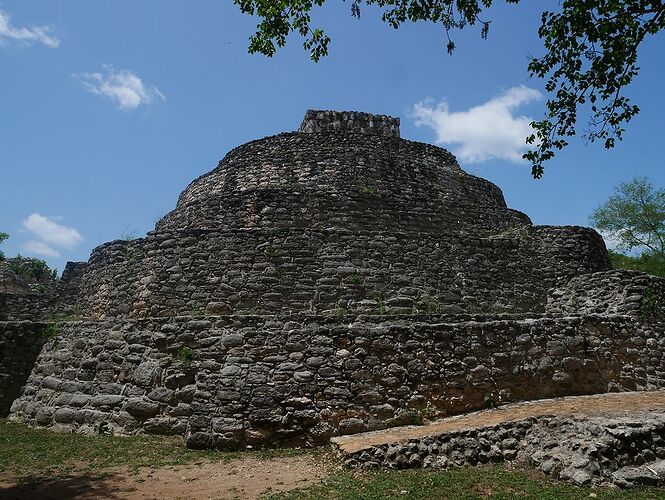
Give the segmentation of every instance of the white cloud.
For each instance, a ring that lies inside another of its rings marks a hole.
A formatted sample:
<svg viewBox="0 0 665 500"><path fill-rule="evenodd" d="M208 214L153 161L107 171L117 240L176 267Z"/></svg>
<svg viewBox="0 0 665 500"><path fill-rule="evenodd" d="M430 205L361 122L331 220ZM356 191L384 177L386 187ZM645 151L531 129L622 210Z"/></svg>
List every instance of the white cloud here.
<svg viewBox="0 0 665 500"><path fill-rule="evenodd" d="M38 237L44 245L51 245L68 249L72 249L83 241L82 237L76 229L62 225L56 222L51 218L36 213L32 213L28 218L23 221L23 227Z"/></svg>
<svg viewBox="0 0 665 500"><path fill-rule="evenodd" d="M137 74L125 69L116 72L113 67L104 65L105 73L81 73L74 76L80 80L88 91L96 95L109 98L122 110L132 110L141 105L148 105L160 100L166 99L163 93L155 86L146 85Z"/></svg>
<svg viewBox="0 0 665 500"><path fill-rule="evenodd" d="M29 28L24 27L20 28L12 26L10 16L7 12L0 10L0 45L4 44L7 40L16 41L29 45L35 42L41 43L50 48L58 48L60 44L59 39L51 34L53 30L47 26L37 26Z"/></svg>
<svg viewBox="0 0 665 500"><path fill-rule="evenodd" d="M600 231L599 233L603 239L607 248L614 250L618 249L621 245L622 241L618 234L612 234Z"/></svg>
<svg viewBox="0 0 665 500"><path fill-rule="evenodd" d="M445 100L435 106L430 98L413 106L412 117L417 125L424 125L434 129L437 144L449 144L456 145L452 152L462 161L472 163L496 159L508 160L514 162L522 162L522 155L526 147L525 138L533 132L529 124L534 119L524 116L513 116L514 111L517 107L542 97L540 92L522 85L509 89L485 103L463 111L451 112Z"/></svg>
<svg viewBox="0 0 665 500"><path fill-rule="evenodd" d="M51 258L56 258L60 257L60 253L56 250L47 244L41 241L31 240L23 245L23 250L28 254L41 256Z"/></svg>

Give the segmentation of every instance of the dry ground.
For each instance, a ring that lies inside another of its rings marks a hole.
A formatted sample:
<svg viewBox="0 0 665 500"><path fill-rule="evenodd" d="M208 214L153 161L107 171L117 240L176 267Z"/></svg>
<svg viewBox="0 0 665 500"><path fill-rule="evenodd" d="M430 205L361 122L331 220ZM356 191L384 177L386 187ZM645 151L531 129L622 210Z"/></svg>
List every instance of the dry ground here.
<svg viewBox="0 0 665 500"><path fill-rule="evenodd" d="M486 488L494 489L493 498L589 498L591 491L531 478L528 472L512 471L508 465L488 468L441 471L396 471L361 474L343 469L329 454L304 452L230 453L185 450L180 439L149 436L123 438L108 436L91 437L58 434L0 420L0 499L75 499L254 499L264 494L283 492L289 498L339 499L430 498L487 498ZM412 426L337 438L336 443L346 451L360 450L368 446L428 435L483 426L540 415L613 414L638 410L665 408L665 391L573 397L527 402L440 420L424 426ZM665 498L665 490L651 489L638 492L598 491L598 498Z"/></svg>
<svg viewBox="0 0 665 500"><path fill-rule="evenodd" d="M0 482L0 499L34 499L38 500L65 499L90 500L95 499L140 499L144 500L183 499L257 499L261 493L277 492L312 486L328 476L330 467L308 455L289 457L280 457L264 459L246 458L230 461L209 462L198 465L172 466L157 469L143 468L135 474L122 469L110 470L98 476L82 475L72 475L39 482L16 483Z"/></svg>

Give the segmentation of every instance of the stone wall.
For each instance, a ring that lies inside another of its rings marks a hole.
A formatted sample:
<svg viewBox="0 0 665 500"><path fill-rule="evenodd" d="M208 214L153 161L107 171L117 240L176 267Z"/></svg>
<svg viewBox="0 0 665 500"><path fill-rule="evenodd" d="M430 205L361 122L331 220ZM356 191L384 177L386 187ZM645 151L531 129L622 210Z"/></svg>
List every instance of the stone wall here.
<svg viewBox="0 0 665 500"><path fill-rule="evenodd" d="M308 110L298 131L306 133L319 132L351 132L364 134L390 136L399 138L400 134L400 119L384 115L379 115L360 112L348 112L317 110Z"/></svg>
<svg viewBox="0 0 665 500"><path fill-rule="evenodd" d="M230 151L214 170L193 181L181 194L176 207L143 239L107 242L93 251L88 263L68 264L56 291L47 297L0 297L0 317L58 322L33 326L50 334L22 394L13 407L13 417L36 425L89 432L186 434L189 447L229 447L325 442L330 435L402 424L428 416L454 414L478 408L493 399L531 399L558 395L660 387L664 384L661 356L663 324L624 316L527 319L546 310L548 290L581 274L609 270L610 263L602 238L593 230L580 227L533 226L526 214L507 208L501 189L490 182L464 173L448 150L399 138L399 121L385 116L310 111L300 130L251 142ZM24 323L0 323L4 336L21 335ZM560 316L569 310L552 301L550 310Z"/></svg>
<svg viewBox="0 0 665 500"><path fill-rule="evenodd" d="M58 282L56 290L56 302L53 307L55 316L57 317L78 315L78 301L80 290L81 281L88 267L88 262L67 262L64 270Z"/></svg>
<svg viewBox="0 0 665 500"><path fill-rule="evenodd" d="M287 133L247 143L230 151L215 169L193 181L180 195L176 209L158 222L156 230L259 228L287 227L292 229L325 228L380 230L448 232L459 230L486 232L530 222L524 214L507 209L501 190L489 181L466 174L448 151L432 145L383 137L354 134L315 134Z"/></svg>
<svg viewBox="0 0 665 500"><path fill-rule="evenodd" d="M53 300L53 296L45 294L30 293L32 294L20 295L8 294L4 295L0 294L0 321L17 321L21 320L32 321L39 321L49 316Z"/></svg>
<svg viewBox="0 0 665 500"><path fill-rule="evenodd" d="M32 289L28 281L23 278L10 269L6 262L0 261L0 295L17 294L25 294L32 293Z"/></svg>
<svg viewBox="0 0 665 500"><path fill-rule="evenodd" d="M345 456L345 464L353 466L391 468L444 468L458 466L472 466L485 463L520 460L559 480L567 481L583 486L607 486L610 482L623 487L643 484L662 485L665 481L665 445L665 413L661 408L650 411L631 411L627 413L586 417L582 415L564 416L539 416L509 421L499 424L472 428L393 443L374 446ZM633 466L642 466L640 470Z"/></svg>
<svg viewBox="0 0 665 500"><path fill-rule="evenodd" d="M32 369L36 359L46 338L45 333L46 325L28 322L14 323L9 328L7 323L0 322L0 418L6 417L9 413L11 404L18 396L21 388L25 383Z"/></svg>
<svg viewBox="0 0 665 500"><path fill-rule="evenodd" d="M79 311L82 316L91 318L168 316L198 314L315 312L332 314L437 312L442 313L544 311L548 289L562 279L609 268L609 262L602 239L594 230L578 227L527 226L483 238L457 234L437 235L425 233L263 230L158 232L140 240L111 242L93 250L87 270L81 280Z"/></svg>
<svg viewBox="0 0 665 500"><path fill-rule="evenodd" d="M551 291L546 310L551 313L568 314L628 314L640 316L646 319L657 319L665 322L665 279L632 270L615 270L586 274L566 280L565 284Z"/></svg>
<svg viewBox="0 0 665 500"><path fill-rule="evenodd" d="M287 317L237 316L66 323L59 327L58 335L45 346L21 396L13 405L13 417L33 424L71 430L103 432L187 434L187 446L227 448L262 445L324 443L332 435L353 433L469 411L497 402L624 390L649 390L665 387L665 324L638 322L632 317L505 318L496 320L478 317L412 316L395 317L369 316L336 318L323 316L294 316ZM21 323L3 323L5 333L21 327Z"/></svg>
<svg viewBox="0 0 665 500"><path fill-rule="evenodd" d="M68 262L61 277L56 283L54 279L49 287L42 289L37 284L33 284L30 288L22 293L0 293L0 321L16 321L20 320L39 321L53 319L59 319L78 315L78 303L81 280L87 268L88 264L84 262Z"/></svg>

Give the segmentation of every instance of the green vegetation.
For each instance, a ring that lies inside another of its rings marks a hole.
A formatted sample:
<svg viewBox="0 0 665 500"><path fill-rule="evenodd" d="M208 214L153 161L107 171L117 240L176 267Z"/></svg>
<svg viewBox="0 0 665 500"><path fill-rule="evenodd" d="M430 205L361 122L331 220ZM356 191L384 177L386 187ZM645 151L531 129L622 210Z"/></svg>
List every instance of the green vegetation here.
<svg viewBox="0 0 665 500"><path fill-rule="evenodd" d="M49 340L53 340L57 338L59 332L57 323L49 323L44 329L42 332L42 336L48 341Z"/></svg>
<svg viewBox="0 0 665 500"><path fill-rule="evenodd" d="M377 193L377 189L375 186L364 184L358 186L358 190L361 194L368 195L374 194Z"/></svg>
<svg viewBox="0 0 665 500"><path fill-rule="evenodd" d="M386 314L387 310L385 300L385 294L382 292L378 292L374 295L374 299L377 304L378 312L380 315Z"/></svg>
<svg viewBox="0 0 665 500"><path fill-rule="evenodd" d="M600 232L618 241L619 249L629 251L635 249L639 249L656 258L665 260L665 188L657 188L645 177L637 177L619 185L611 197L591 214L590 221Z"/></svg>
<svg viewBox="0 0 665 500"><path fill-rule="evenodd" d="M130 262L134 261L137 257L137 252L136 247L134 243L138 238L138 233L136 229L131 226L126 226L120 238L125 244L124 251L126 260Z"/></svg>
<svg viewBox="0 0 665 500"><path fill-rule="evenodd" d="M57 270L51 271L45 261L40 259L24 257L17 255L17 257L7 261L9 269L18 275L29 280L35 280L39 281L49 274L55 280L57 277Z"/></svg>
<svg viewBox="0 0 665 500"><path fill-rule="evenodd" d="M427 294L423 294L420 298L418 302L418 307L419 311L428 314L435 314L441 311L441 305L436 297L433 297Z"/></svg>
<svg viewBox="0 0 665 500"><path fill-rule="evenodd" d="M193 316L205 316L206 312L206 308L201 305L202 304L196 303L191 306L190 311L190 315Z"/></svg>
<svg viewBox="0 0 665 500"><path fill-rule="evenodd" d="M363 281L363 279L361 275L357 273L355 273L349 277L349 282L355 285L358 285L362 283Z"/></svg>
<svg viewBox="0 0 665 500"><path fill-rule="evenodd" d="M554 157L556 151L566 147L570 137L577 134L577 116L590 115L585 137L589 142L600 141L609 150L621 139L626 125L640 110L623 93L638 74L637 55L641 43L665 28L665 6L661 0L567 0L555 3L554 11L544 10L537 33L544 46L543 57L529 57L528 70L530 76L545 80L545 90L549 93L544 119L531 123L535 133L524 139L533 147L524 156L532 165L533 178L542 178L544 162ZM324 5L327 0L233 0L243 13L258 17L257 31L250 37L249 52L273 56L279 47L285 46L292 32L304 38L303 46L315 63L326 56L331 39L323 29L312 25L312 11ZM450 55L457 46L451 37L452 31L479 25L481 38L488 38L491 19L486 18L488 11L499 2L491 0L350 0L350 15L359 19L364 6L373 6L370 12L381 11L381 20L396 30L405 23L431 22L441 27L443 41ZM518 4L521 0L504 0L511 4Z"/></svg>
<svg viewBox="0 0 665 500"><path fill-rule="evenodd" d="M334 310L334 315L339 319L343 318L345 316L349 313L346 302L342 300L338 301Z"/></svg>
<svg viewBox="0 0 665 500"><path fill-rule="evenodd" d="M55 311L50 315L49 320L55 322L55 324L73 321L77 321L81 319L81 315L76 307L74 310L67 312Z"/></svg>
<svg viewBox="0 0 665 500"><path fill-rule="evenodd" d="M592 213L589 220L604 235L617 241L619 250L609 250L613 269L634 269L665 278L665 189L655 187L646 177L638 177L619 185L611 197ZM641 255L635 256L625 255L625 251L641 250Z"/></svg>
<svg viewBox="0 0 665 500"><path fill-rule="evenodd" d="M14 482L50 483L71 474L105 475L118 467L125 468L134 473L143 467L157 468L177 465L200 464L210 461L229 461L248 457L264 460L280 457L307 454L315 461L328 456L319 450L312 452L291 449L236 452L224 452L209 450L188 450L179 436L142 436L122 437L56 433L0 419L0 482ZM384 499L479 499L488 497L507 500L514 498L548 500L586 499L590 498L640 500L665 498L665 490L654 488L623 490L582 488L556 483L537 473L505 465L494 465L438 471L418 470L363 472L352 470L338 470L321 484L310 488L272 495L268 494L261 498L290 500L319 499L379 500Z"/></svg>
<svg viewBox="0 0 665 500"><path fill-rule="evenodd" d="M659 323L665 321L665 303L662 296L660 296L652 289L648 289L643 298L640 309L640 314L645 320Z"/></svg>
<svg viewBox="0 0 665 500"><path fill-rule="evenodd" d="M614 269L625 269L638 270L653 275L665 278L665 259L663 259L648 253L644 253L638 257L634 257L623 254L613 250L609 250L611 262Z"/></svg>
<svg viewBox="0 0 665 500"><path fill-rule="evenodd" d="M32 429L25 425L0 419L0 481L4 478L48 478L65 475L75 471L94 473L104 472L111 468L123 466L135 471L140 467L156 467L197 463L207 460L228 460L249 456L261 458L268 458L276 456L290 456L304 452L297 450L271 450L237 453L213 451L193 451L185 447L182 437L166 436L134 436L130 437L106 436L86 436L79 434L56 433L41 429Z"/></svg>
<svg viewBox="0 0 665 500"><path fill-rule="evenodd" d="M137 256L137 253L134 245L133 240L125 240L125 244L124 249L125 257L128 262L131 262L135 260Z"/></svg>
<svg viewBox="0 0 665 500"><path fill-rule="evenodd" d="M277 255L276 249L272 247L268 246L264 248L264 252L268 261L271 261L275 259Z"/></svg>
<svg viewBox="0 0 665 500"><path fill-rule="evenodd" d="M427 420L431 420L436 417L437 413L435 408L429 403L423 408L411 408L408 410L412 425L424 425Z"/></svg>
<svg viewBox="0 0 665 500"><path fill-rule="evenodd" d="M494 465L468 468L458 468L440 471L422 470L380 471L362 474L347 470L334 475L320 485L303 490L298 490L264 497L269 499L296 500L380 500L389 499L412 500L439 500L448 499L463 500L493 498L507 500L517 499L552 500L564 500L597 498L605 500L621 499L632 500L661 499L665 497L665 490L653 488L624 490L610 489L590 489L555 483L534 472L517 469L506 465Z"/></svg>
<svg viewBox="0 0 665 500"><path fill-rule="evenodd" d="M175 356L177 362L185 366L189 366L193 359L194 354L192 348L185 346L178 350Z"/></svg>
<svg viewBox="0 0 665 500"><path fill-rule="evenodd" d="M132 226L128 225L124 229L120 236L120 239L129 242L136 240L138 237L138 233L137 229Z"/></svg>
<svg viewBox="0 0 665 500"><path fill-rule="evenodd" d="M9 236L7 233L1 232L0 233L0 244L1 244L6 240L10 237ZM1 249L0 252L0 261L5 260L5 255Z"/></svg>

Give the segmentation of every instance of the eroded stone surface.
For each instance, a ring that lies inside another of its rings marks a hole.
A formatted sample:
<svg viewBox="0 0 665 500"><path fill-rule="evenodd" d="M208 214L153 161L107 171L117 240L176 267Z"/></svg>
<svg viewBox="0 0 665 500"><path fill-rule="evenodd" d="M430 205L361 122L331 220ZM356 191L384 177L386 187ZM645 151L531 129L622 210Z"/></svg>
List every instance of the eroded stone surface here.
<svg viewBox="0 0 665 500"><path fill-rule="evenodd" d="M317 110L308 110L298 131L305 133L322 132L348 132L373 135L380 135L399 138L400 134L399 128L400 124L400 119L384 115L380 115L358 112L348 112Z"/></svg>
<svg viewBox="0 0 665 500"><path fill-rule="evenodd" d="M550 291L547 307L547 312L565 314L630 314L657 321L665 321L665 279L632 270L614 270L609 271L586 274L573 278L562 286Z"/></svg>
<svg viewBox="0 0 665 500"><path fill-rule="evenodd" d="M575 408L569 416L559 409L556 401L534 402L504 409L436 422L422 428L402 429L397 432L403 439L391 443L391 430L348 438L333 439L349 466L401 468L471 466L483 463L520 460L557 479L585 486L613 483L623 487L639 485L665 485L665 393L661 392L652 395L624 394L590 397L566 398L558 403ZM482 424L483 415L487 415L490 424ZM503 421L496 421L502 416L507 418Z"/></svg>
<svg viewBox="0 0 665 500"><path fill-rule="evenodd" d="M109 242L94 249L88 263L69 265L51 298L34 302L0 296L0 316L32 322L0 322L0 370L13 388L23 383L13 365L16 353L2 338L30 340L34 330L51 332L13 410L12 418L65 431L181 434L190 446L223 448L324 443L331 437L475 410L490 402L620 390L652 390L665 386L663 322L639 312L654 301L632 290L637 275L604 274L611 266L602 238L589 227L534 226L526 215L508 208L498 186L464 172L448 150L400 138L396 119L358 113L308 113L300 132L285 133L244 144L229 152L215 169L193 181L181 194L176 207L143 239ZM640 305L616 310L602 305L616 303ZM14 397L2 394L4 405Z"/></svg>
<svg viewBox="0 0 665 500"><path fill-rule="evenodd" d="M57 337L46 344L20 398L13 405L13 418L58 429L95 432L99 429L121 433L149 432L186 434L189 447L240 448L247 445L323 444L332 436L407 424L483 408L486 403L622 390L650 390L665 387L665 362L660 355L664 325L640 324L630 317L510 318L492 321L482 317L410 316L397 317L367 316L336 318L308 315L278 317L254 316L186 317L61 324ZM7 336L16 335L32 323L3 323Z"/></svg>

